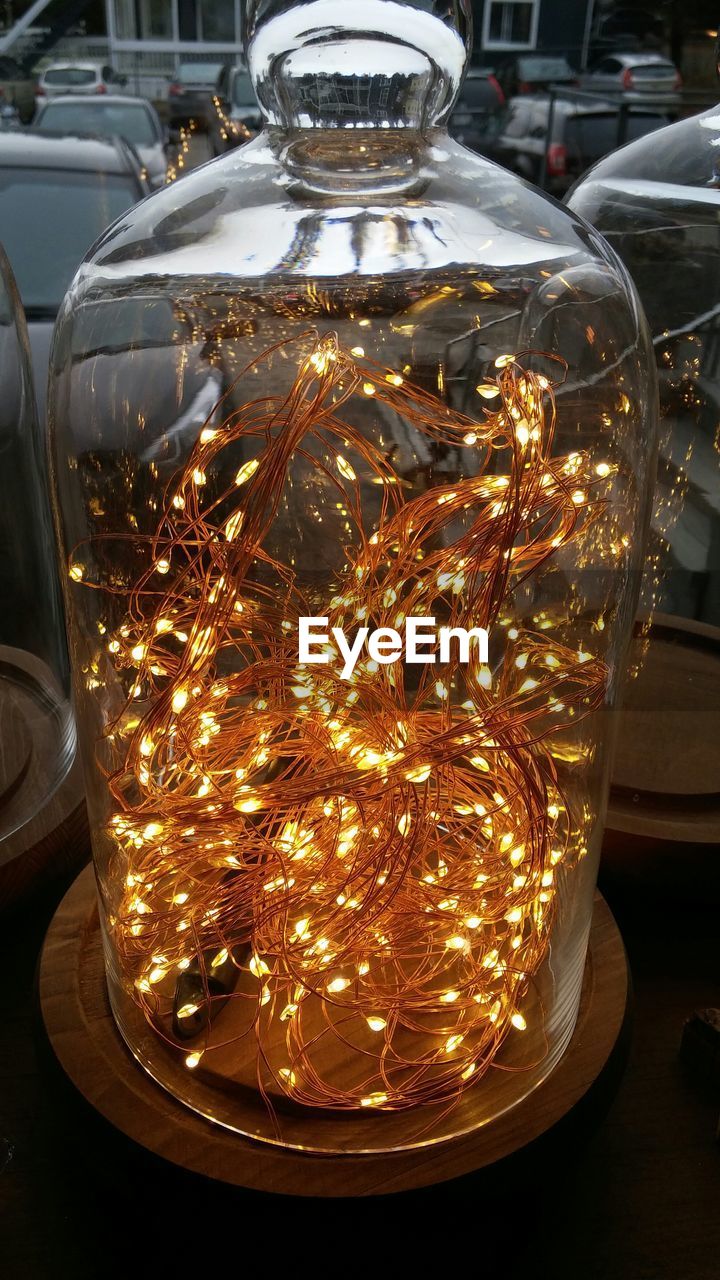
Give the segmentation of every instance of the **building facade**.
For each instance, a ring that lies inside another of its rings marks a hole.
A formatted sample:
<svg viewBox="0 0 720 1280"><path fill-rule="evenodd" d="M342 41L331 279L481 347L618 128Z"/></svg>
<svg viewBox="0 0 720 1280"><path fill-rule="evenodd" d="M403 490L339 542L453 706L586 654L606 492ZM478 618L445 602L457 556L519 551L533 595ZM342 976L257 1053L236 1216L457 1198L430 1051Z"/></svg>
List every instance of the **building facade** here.
<svg viewBox="0 0 720 1280"><path fill-rule="evenodd" d="M147 66L154 62L166 70L179 60L237 57L242 51L242 0L105 0L109 54L115 65L121 66L140 61ZM565 54L574 65L581 66L585 61L597 0L473 0L475 35L474 60L480 62L497 63L519 53L530 51Z"/></svg>
<svg viewBox="0 0 720 1280"><path fill-rule="evenodd" d="M177 63L196 60L216 62L235 61L242 52L242 0L105 0L108 57L112 64L126 73L136 90L154 96L162 96Z"/></svg>
<svg viewBox="0 0 720 1280"><path fill-rule="evenodd" d="M119 70L127 74L131 88L152 97L162 97L178 63L196 60L210 62L235 61L242 53L242 0L104 0L105 36L61 36L53 45L54 56L93 56L108 60ZM604 10L608 0L472 0L475 34L473 59L477 63L498 66L521 53L531 51L565 55L576 68L586 64L594 16ZM50 0L34 0L29 9L7 34L4 43L15 41L19 49L30 21L43 25Z"/></svg>
<svg viewBox="0 0 720 1280"><path fill-rule="evenodd" d="M240 51L242 25L240 0L106 0L107 33L111 45L119 52L149 52L172 53L179 57L201 51L206 56L213 53L234 54Z"/></svg>
<svg viewBox="0 0 720 1280"><path fill-rule="evenodd" d="M595 0L473 0L475 35L475 60L486 65L498 65L514 56L533 51L563 55L578 68L586 63L595 7Z"/></svg>

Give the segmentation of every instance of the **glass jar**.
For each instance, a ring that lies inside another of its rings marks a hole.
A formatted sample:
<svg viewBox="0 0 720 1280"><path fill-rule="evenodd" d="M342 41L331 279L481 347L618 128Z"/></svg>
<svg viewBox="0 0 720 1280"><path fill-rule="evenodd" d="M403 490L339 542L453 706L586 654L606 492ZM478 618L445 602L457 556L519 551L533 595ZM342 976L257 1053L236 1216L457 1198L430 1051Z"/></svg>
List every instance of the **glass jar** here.
<svg viewBox="0 0 720 1280"><path fill-rule="evenodd" d="M0 489L6 494L0 503L0 734L0 865L5 869L27 849L26 834L31 831L30 845L47 830L32 825L68 775L75 756L75 732L69 697L70 678L43 449L38 432L31 377L28 339L21 304L7 258L0 247ZM8 900L21 877L0 876L0 899Z"/></svg>
<svg viewBox="0 0 720 1280"><path fill-rule="evenodd" d="M450 140L444 127L466 65L470 37L465 3L251 3L247 7L249 67L268 126L258 139L145 201L104 235L80 270L61 310L51 373L51 414L60 524L112 1007L125 1040L149 1073L201 1114L259 1139L314 1150L380 1150L438 1140L488 1120L515 1104L550 1073L570 1040L580 1000L606 794L611 713L631 625L653 456L655 379L645 327L628 279L600 237L565 209Z"/></svg>
<svg viewBox="0 0 720 1280"><path fill-rule="evenodd" d="M600 162L572 191L569 206L595 224L619 254L637 286L650 326L660 385L660 440L657 487L631 667L635 678L628 683L614 774L610 827L623 835L653 841L714 844L720 839L720 775L716 747L720 697L720 369L717 346L720 277L720 107L643 137Z"/></svg>

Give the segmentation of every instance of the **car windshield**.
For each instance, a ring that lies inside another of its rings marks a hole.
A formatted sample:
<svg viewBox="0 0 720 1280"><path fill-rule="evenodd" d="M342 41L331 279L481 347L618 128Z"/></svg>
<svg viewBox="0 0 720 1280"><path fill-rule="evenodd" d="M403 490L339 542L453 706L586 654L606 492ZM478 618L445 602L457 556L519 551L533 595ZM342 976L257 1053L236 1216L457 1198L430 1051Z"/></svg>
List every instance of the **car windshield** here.
<svg viewBox="0 0 720 1280"><path fill-rule="evenodd" d="M94 83L98 77L97 72L92 68L69 67L65 68L48 69L43 76L44 83L50 85L81 86Z"/></svg>
<svg viewBox="0 0 720 1280"><path fill-rule="evenodd" d="M630 142L665 125L668 120L661 114L631 112L626 118L623 134L620 128L620 118L618 113L611 112L603 114L582 114L569 117L566 123L566 144L569 152L583 165L589 165L617 148L621 141Z"/></svg>
<svg viewBox="0 0 720 1280"><path fill-rule="evenodd" d="M197 63L179 64L176 79L180 84L214 87L222 67L221 63Z"/></svg>
<svg viewBox="0 0 720 1280"><path fill-rule="evenodd" d="M541 58L520 59L518 66L521 77L527 80L552 80L573 78L574 74L568 63L563 59Z"/></svg>
<svg viewBox="0 0 720 1280"><path fill-rule="evenodd" d="M87 102L50 102L42 111L36 123L44 130L65 133L91 133L103 136L119 135L136 146L150 146L157 143L159 139L155 123L150 113L143 104L110 103L93 99Z"/></svg>
<svg viewBox="0 0 720 1280"><path fill-rule="evenodd" d="M459 101L460 105L469 109L485 107L498 100L497 92L489 82L487 77L473 77L467 77L463 85Z"/></svg>
<svg viewBox="0 0 720 1280"><path fill-rule="evenodd" d="M670 63L658 62L636 65L630 68L633 76L636 80L640 79L653 80L658 78L665 79L665 78L674 79L676 72L674 65Z"/></svg>
<svg viewBox="0 0 720 1280"><path fill-rule="evenodd" d="M42 315L56 312L82 258L103 230L139 198L139 189L131 175L53 169L0 168L0 237L13 269L23 303L32 319L33 311ZM52 234L48 234L48 220L52 218Z"/></svg>
<svg viewBox="0 0 720 1280"><path fill-rule="evenodd" d="M256 105L256 99L251 80L249 75L245 72L241 72L236 74L233 80L232 97L234 105L239 106Z"/></svg>

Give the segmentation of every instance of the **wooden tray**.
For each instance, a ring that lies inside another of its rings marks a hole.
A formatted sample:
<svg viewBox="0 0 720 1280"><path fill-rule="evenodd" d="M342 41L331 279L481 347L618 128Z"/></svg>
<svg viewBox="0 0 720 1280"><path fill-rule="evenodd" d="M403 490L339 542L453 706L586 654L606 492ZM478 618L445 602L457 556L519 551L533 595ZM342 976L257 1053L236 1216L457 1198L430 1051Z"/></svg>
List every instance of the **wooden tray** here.
<svg viewBox="0 0 720 1280"><path fill-rule="evenodd" d="M63 697L49 668L31 652L0 645L0 826L11 833L0 840L0 912L54 877L81 865L89 858L90 846L82 771L77 753L64 779L47 798L48 780L56 767L61 746L54 709L62 707Z"/></svg>
<svg viewBox="0 0 720 1280"><path fill-rule="evenodd" d="M518 1151L556 1125L588 1091L605 1066L617 1042L625 1017L628 989L626 958L618 929L604 900L597 894L578 1023L568 1049L553 1072L526 1099L494 1120L452 1139L418 1149L376 1154L307 1154L245 1139L200 1117L158 1086L135 1062L115 1026L107 998L94 883L89 867L81 874L58 909L48 933L41 958L39 988L44 1024L55 1056L80 1093L112 1125L148 1151L190 1171L230 1184L261 1191L315 1197L369 1196L413 1190L452 1179L488 1166ZM462 1105L472 1105L473 1093L469 1090Z"/></svg>

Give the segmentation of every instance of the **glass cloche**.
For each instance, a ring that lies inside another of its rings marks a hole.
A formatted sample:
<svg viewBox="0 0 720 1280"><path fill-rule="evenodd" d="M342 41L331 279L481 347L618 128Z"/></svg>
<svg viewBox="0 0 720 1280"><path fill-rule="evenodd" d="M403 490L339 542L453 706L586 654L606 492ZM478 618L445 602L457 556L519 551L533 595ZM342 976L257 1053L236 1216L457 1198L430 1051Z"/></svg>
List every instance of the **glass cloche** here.
<svg viewBox="0 0 720 1280"><path fill-rule="evenodd" d="M651 348L632 287L606 243L580 219L449 139L444 126L466 67L470 36L466 3L265 0L247 5L248 65L268 125L257 139L139 204L96 243L66 297L55 338L50 399L56 491L110 994L119 1028L140 1063L179 1098L213 1120L262 1140L313 1150L379 1150L440 1140L512 1107L552 1071L571 1038L580 998L606 795L613 704L632 623L653 460L656 392Z"/></svg>
<svg viewBox="0 0 720 1280"><path fill-rule="evenodd" d="M715 844L720 838L720 768L716 744L720 714L720 367L718 341L718 298L720 291L720 107L651 134L601 161L571 193L570 206L595 224L622 258L637 287L650 325L660 385L660 441L657 486L632 665L635 677L628 685L614 778L612 826L627 836Z"/></svg>
<svg viewBox="0 0 720 1280"><path fill-rule="evenodd" d="M65 811L62 803L49 814L47 808L67 778L75 757L75 732L69 697L70 678L43 449L38 430L32 386L27 332L19 298L6 255L0 250L0 489L3 493L0 510L0 908L23 892L54 851L52 840L53 820L59 821Z"/></svg>

